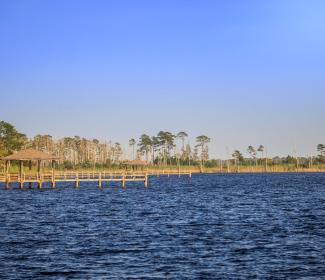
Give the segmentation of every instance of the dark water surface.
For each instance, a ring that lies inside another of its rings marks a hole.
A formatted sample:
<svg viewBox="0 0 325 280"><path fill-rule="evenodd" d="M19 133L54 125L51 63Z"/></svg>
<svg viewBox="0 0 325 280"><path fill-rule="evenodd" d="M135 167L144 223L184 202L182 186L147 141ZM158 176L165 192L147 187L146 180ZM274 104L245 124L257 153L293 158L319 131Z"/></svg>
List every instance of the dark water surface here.
<svg viewBox="0 0 325 280"><path fill-rule="evenodd" d="M76 190L67 184L58 185L57 189L29 190L0 190L0 279L154 279L187 279L191 278L214 279L325 279L325 174L238 174L212 175L193 175L192 179L173 177L150 178L148 190L141 184L129 183L124 190L117 186L104 187L101 191L93 184L84 183Z"/></svg>

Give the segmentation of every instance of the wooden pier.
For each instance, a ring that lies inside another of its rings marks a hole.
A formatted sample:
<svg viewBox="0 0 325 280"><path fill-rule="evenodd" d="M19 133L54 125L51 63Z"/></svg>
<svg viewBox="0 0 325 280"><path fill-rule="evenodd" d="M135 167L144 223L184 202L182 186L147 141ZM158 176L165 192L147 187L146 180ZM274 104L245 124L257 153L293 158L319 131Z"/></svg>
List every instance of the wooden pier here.
<svg viewBox="0 0 325 280"><path fill-rule="evenodd" d="M57 183L68 182L72 182L75 188L79 187L80 182L96 182L98 187L102 188L104 182L107 187L111 181L120 183L121 187L125 188L127 182L143 182L144 187L148 187L149 176L170 176L175 175L179 176L186 175L191 177L191 172L154 171L143 173L120 173L109 171L67 171L65 172L52 170L52 172L37 173L35 174L27 172L28 173L23 172L21 175L18 173L0 173L0 183L4 183L6 189L10 189L13 184L18 184L18 189L23 189L27 185L30 189L34 183L40 190L45 183L50 183L51 187L55 188Z"/></svg>
<svg viewBox="0 0 325 280"><path fill-rule="evenodd" d="M192 176L192 172L190 171L185 171L177 170L179 171L165 170L158 170L156 171L149 171L148 174L157 176L158 177L162 175L165 175L169 177L169 176L174 175L178 175L178 177L182 177L180 176L185 175L190 177Z"/></svg>
<svg viewBox="0 0 325 280"><path fill-rule="evenodd" d="M7 189L14 184L18 184L19 188L23 189L26 183L31 189L34 182L41 189L45 183L50 183L51 187L55 189L57 182L73 182L75 188L78 188L80 182L96 182L99 188L102 188L103 183L116 182L120 182L122 188L125 188L127 182L144 182L144 187L148 187L148 176L156 175L158 177L161 175L178 175L179 177L182 175L189 175L191 178L191 172L184 172L179 169L178 172L167 170L157 170L151 171L147 170L137 171L126 171L114 172L110 170L98 171L99 170L87 171L61 171L55 170L55 162L58 158L39 151L28 149L30 150L23 150L15 154L2 158L5 162L5 172L0 174L0 183L4 183ZM10 173L10 161L19 161L19 173ZM41 167L42 161L52 161L51 170L46 172L42 172ZM32 162L37 162L37 172L32 172ZM24 172L24 162L28 162L28 171Z"/></svg>
<svg viewBox="0 0 325 280"><path fill-rule="evenodd" d="M142 174L119 173L105 172L97 172L75 171L63 172L51 171L53 172L32 174L30 173L22 173L22 176L18 173L14 173L0 174L0 182L5 183L5 187L8 188L14 183L18 183L20 189L24 188L24 184L28 184L29 188L31 188L33 183L37 184L38 188L42 188L45 183L50 183L52 188L55 188L58 182L72 182L77 189L80 182L96 182L99 188L103 187L103 183L116 182L120 182L122 188L125 188L127 182L144 182L144 187L148 186L148 173Z"/></svg>

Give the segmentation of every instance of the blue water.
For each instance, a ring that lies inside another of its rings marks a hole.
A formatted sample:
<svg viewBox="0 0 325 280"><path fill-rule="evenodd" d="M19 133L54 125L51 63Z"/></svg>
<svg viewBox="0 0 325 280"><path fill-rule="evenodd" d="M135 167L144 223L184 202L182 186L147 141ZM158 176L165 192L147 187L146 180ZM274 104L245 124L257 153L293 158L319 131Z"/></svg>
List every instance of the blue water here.
<svg viewBox="0 0 325 280"><path fill-rule="evenodd" d="M117 185L105 186L100 190L93 184L83 182L77 191L70 184L58 184L57 189L5 190L1 186L0 195L0 279L194 279L325 279L325 174L240 174L206 175L189 177L150 177L149 186L146 190L141 183L127 183L126 189L122 189Z"/></svg>

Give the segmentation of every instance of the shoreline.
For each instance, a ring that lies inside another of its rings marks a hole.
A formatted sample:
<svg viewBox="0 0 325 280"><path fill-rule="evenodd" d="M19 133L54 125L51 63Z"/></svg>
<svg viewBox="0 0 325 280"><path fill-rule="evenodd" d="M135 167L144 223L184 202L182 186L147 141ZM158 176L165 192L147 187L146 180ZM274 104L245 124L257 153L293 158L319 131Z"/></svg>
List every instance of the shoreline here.
<svg viewBox="0 0 325 280"><path fill-rule="evenodd" d="M276 173L324 173L325 169L321 168L315 168L311 169L307 168L291 169L283 169L271 168L267 170L259 170L243 169L237 170L231 167L228 172L228 170L221 170L213 168L202 168L180 169L176 168L160 169L146 169L136 170L114 169L104 169L97 168L93 169L54 169L54 172L64 173L75 172L84 173L99 172L105 172L115 174L137 174L160 175L175 175L187 173L196 174L253 174ZM24 174L35 174L38 172L33 169L31 170L24 170ZM53 169L45 168L40 173L51 173ZM16 174L19 172L17 170L13 170L7 173L10 174ZM0 175L5 175L5 172L0 172Z"/></svg>

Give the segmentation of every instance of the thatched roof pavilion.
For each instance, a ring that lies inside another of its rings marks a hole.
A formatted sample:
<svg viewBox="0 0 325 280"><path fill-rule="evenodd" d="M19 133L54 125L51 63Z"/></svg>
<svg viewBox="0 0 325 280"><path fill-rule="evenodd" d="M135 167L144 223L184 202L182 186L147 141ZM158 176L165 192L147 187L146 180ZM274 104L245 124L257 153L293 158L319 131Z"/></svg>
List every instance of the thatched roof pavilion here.
<svg viewBox="0 0 325 280"><path fill-rule="evenodd" d="M124 162L125 165L136 166L143 166L147 165L147 162L139 159L134 159L136 160L132 160Z"/></svg>
<svg viewBox="0 0 325 280"><path fill-rule="evenodd" d="M126 166L130 166L132 169L133 170L138 170L138 168L142 169L149 164L147 162L140 159L133 159L135 160L126 161L122 163Z"/></svg>
<svg viewBox="0 0 325 280"><path fill-rule="evenodd" d="M40 168L42 160L43 161L52 161L52 170L54 167L54 161L59 159L59 158L44 152L39 151L32 149L27 149L25 150L18 151L18 152L8 156L1 158L1 159L5 161L6 165L6 172L8 172L8 169L10 161L15 160L15 161L19 161L20 165L19 171L20 175L22 174L23 164L24 160L29 162L29 169L31 169L31 165L32 161L37 161L37 167L38 173L40 172Z"/></svg>
<svg viewBox="0 0 325 280"><path fill-rule="evenodd" d="M25 149L27 150L22 150L18 152L8 156L2 158L3 160L8 161L14 160L21 161L39 160L44 161L57 160L60 158L51 155L44 152L39 151L31 149Z"/></svg>

